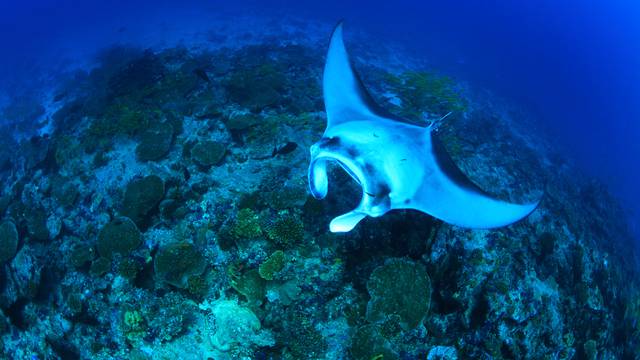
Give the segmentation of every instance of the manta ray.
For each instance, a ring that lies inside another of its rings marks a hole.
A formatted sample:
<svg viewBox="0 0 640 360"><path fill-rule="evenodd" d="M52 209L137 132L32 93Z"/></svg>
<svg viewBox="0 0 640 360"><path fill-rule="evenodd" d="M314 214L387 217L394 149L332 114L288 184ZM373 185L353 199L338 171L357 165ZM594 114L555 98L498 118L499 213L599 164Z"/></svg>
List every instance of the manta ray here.
<svg viewBox="0 0 640 360"><path fill-rule="evenodd" d="M493 228L509 225L525 217L535 210L541 200L526 204L514 204L497 199L481 189L474 183L456 166L431 126L418 126L391 114L374 101L355 70L343 40L343 25L341 21L335 28L331 37L323 75L323 94L327 120L327 126L320 140L310 147L311 158L308 173L310 192L316 199L323 199L328 191L327 162L336 162L362 187L362 200L354 210L333 219L330 223L330 232L349 232L366 216L379 217L393 209L414 209L451 224L468 228Z"/></svg>

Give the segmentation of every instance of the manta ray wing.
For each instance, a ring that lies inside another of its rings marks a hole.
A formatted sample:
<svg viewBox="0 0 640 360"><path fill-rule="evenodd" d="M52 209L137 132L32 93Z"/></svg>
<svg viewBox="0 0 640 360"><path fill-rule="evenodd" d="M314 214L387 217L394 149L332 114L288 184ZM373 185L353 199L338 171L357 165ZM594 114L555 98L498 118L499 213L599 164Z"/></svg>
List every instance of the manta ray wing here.
<svg viewBox="0 0 640 360"><path fill-rule="evenodd" d="M365 216L378 217L393 209L414 209L424 212L451 224L473 228L490 228L508 225L525 217L537 207L539 201L522 205L509 203L492 197L477 186L457 167L431 129L414 125L403 119L391 115L374 101L364 86L352 64L342 38L342 22L334 30L329 47L323 78L323 91L327 116L327 127L321 139L311 147L311 160L308 174L310 189L313 196L320 199L326 196L328 189L326 165L329 161L337 162L363 188L362 200L356 209L333 219L329 229L334 232L346 232L352 230Z"/></svg>
<svg viewBox="0 0 640 360"><path fill-rule="evenodd" d="M416 192L414 208L429 214L448 223L469 228L493 228L509 225L527 216L539 206L540 199L534 202L525 204L516 204L503 201L492 196L480 188L473 182L457 167L436 135L431 132L430 137L431 149L430 154L424 158L424 166L433 169L431 176L424 178L420 191Z"/></svg>
<svg viewBox="0 0 640 360"><path fill-rule="evenodd" d="M353 66L343 41L343 23L339 21L333 32L328 50L323 76L323 94L328 122L327 128L349 121L379 118L396 119L396 117L377 104L370 95Z"/></svg>

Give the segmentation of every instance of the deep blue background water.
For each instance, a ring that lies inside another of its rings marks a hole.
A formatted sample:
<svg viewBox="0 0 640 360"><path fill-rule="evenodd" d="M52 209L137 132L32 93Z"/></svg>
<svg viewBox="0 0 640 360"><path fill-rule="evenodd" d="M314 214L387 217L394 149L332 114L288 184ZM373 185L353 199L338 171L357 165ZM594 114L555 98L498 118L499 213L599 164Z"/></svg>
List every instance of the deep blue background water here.
<svg viewBox="0 0 640 360"><path fill-rule="evenodd" d="M639 228L640 172L638 168L640 128L638 101L640 93L640 6L630 1L451 1L361 1L329 0L312 2L296 1L235 1L231 4L220 1L182 1L178 4L167 1L69 1L38 0L19 3L0 1L0 89L11 88L12 93L19 93L44 64L60 62L63 54L72 59L75 52L97 48L115 41L124 41L132 34L117 30L129 27L157 33L163 29L144 28L144 21L160 18L167 22L187 23L201 14L226 12L230 15L244 13L288 13L333 22L341 18L348 20L348 26L366 31L382 41L394 42L425 56L436 67L480 87L485 87L525 107L539 117L540 125L564 152L592 174L604 181L629 209L630 220Z"/></svg>

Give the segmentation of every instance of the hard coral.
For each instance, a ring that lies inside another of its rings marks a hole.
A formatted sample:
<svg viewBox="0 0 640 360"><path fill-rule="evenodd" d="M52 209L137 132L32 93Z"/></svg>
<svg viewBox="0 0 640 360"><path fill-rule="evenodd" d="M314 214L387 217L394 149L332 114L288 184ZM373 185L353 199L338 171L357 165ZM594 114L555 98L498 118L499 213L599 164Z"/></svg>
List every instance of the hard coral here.
<svg viewBox="0 0 640 360"><path fill-rule="evenodd" d="M392 359L399 359L397 352L392 349L389 341L382 336L380 327L374 324L370 324L360 327L355 333L350 350L351 355L355 360Z"/></svg>
<svg viewBox="0 0 640 360"><path fill-rule="evenodd" d="M226 300L219 300L211 304L206 304L200 307L210 311L207 323L206 336L208 342L217 358L224 358L220 353L226 353L235 350L251 351L244 355L252 354L251 349L260 346L271 346L274 342L270 332L261 329L261 325L257 316L248 308L240 306L234 301Z"/></svg>
<svg viewBox="0 0 640 360"><path fill-rule="evenodd" d="M206 266L206 262L200 251L192 244L184 242L180 242L170 244L159 250L154 259L154 265L155 273L159 280L180 288L187 288L189 277L201 275L204 271Z"/></svg>
<svg viewBox="0 0 640 360"><path fill-rule="evenodd" d="M164 183L161 178L155 175L151 175L140 179L136 179L130 182L127 186L125 193L121 214L128 217L141 227L145 227L147 217L152 210L157 206L164 196Z"/></svg>
<svg viewBox="0 0 640 360"><path fill-rule="evenodd" d="M126 217L118 217L113 220L102 228L99 234L97 244L97 248L100 255L109 259L113 257L114 254L126 255L138 247L142 240L140 232L134 222L130 219Z"/></svg>
<svg viewBox="0 0 640 360"><path fill-rule="evenodd" d="M266 280L273 280L275 274L282 270L284 266L285 262L285 256L283 251L277 250L268 257L259 267L259 273L262 278Z"/></svg>
<svg viewBox="0 0 640 360"><path fill-rule="evenodd" d="M401 259L391 259L385 264L375 269L367 282L367 288L371 297L367 307L367 320L371 322L382 322L390 315L399 315L402 328L406 330L412 329L419 325L425 316L429 308L431 295L431 283L424 266L412 261Z"/></svg>
<svg viewBox="0 0 640 360"><path fill-rule="evenodd" d="M0 224L0 264L9 260L16 254L18 243L18 233L15 225L12 221L6 220Z"/></svg>
<svg viewBox="0 0 640 360"><path fill-rule="evenodd" d="M94 276L99 277L103 275L111 270L111 261L108 259L104 257L99 257L91 263L90 270L90 274Z"/></svg>
<svg viewBox="0 0 640 360"><path fill-rule="evenodd" d="M147 128L152 121L157 115L156 113L147 109L138 108L136 104L131 104L127 101L120 101L112 104L106 109L104 115L94 120L89 127L87 135L95 139L101 139L111 137L115 135L125 134L130 135Z"/></svg>
<svg viewBox="0 0 640 360"><path fill-rule="evenodd" d="M147 50L138 57L132 60L122 67L109 78L108 83L108 97L113 98L129 96L138 92L142 89L152 86L160 80L165 70L160 58L151 51Z"/></svg>
<svg viewBox="0 0 640 360"><path fill-rule="evenodd" d="M280 186L276 189L269 191L265 191L262 196L265 203L270 207L276 210L282 210L298 208L302 207L306 202L308 195L306 184L300 182L303 184L298 183L290 184L284 186Z"/></svg>
<svg viewBox="0 0 640 360"><path fill-rule="evenodd" d="M393 91L397 93L402 102L401 109L402 115L408 118L419 119L426 113L434 114L440 117L444 116L450 112L465 112L468 106L466 101L460 94L456 87L456 83L449 77L430 72L420 71L409 71L397 76L388 74L387 79L391 86Z"/></svg>
<svg viewBox="0 0 640 360"><path fill-rule="evenodd" d="M257 115L248 113L246 114L232 114L226 118L224 122L228 130L233 131L241 131L253 126L259 123L262 119Z"/></svg>
<svg viewBox="0 0 640 360"><path fill-rule="evenodd" d="M70 255L70 264L78 268L85 266L86 264L94 259L96 255L96 252L93 246L87 245L83 245L77 244L79 245L75 245Z"/></svg>
<svg viewBox="0 0 640 360"><path fill-rule="evenodd" d="M273 64L267 63L251 68L243 68L233 72L226 84L226 89L231 100L254 112L259 112L266 107L273 106L282 101L281 97L287 85L285 75Z"/></svg>
<svg viewBox="0 0 640 360"><path fill-rule="evenodd" d="M252 269L242 273L238 273L233 267L229 267L228 272L231 279L231 285L238 293L244 296L251 305L260 305L262 302L266 294L266 282L260 275L258 269Z"/></svg>
<svg viewBox="0 0 640 360"><path fill-rule="evenodd" d="M139 272L142 268L142 264L134 259L130 258L125 258L120 261L117 267L117 271L120 276L131 281L135 279Z"/></svg>
<svg viewBox="0 0 640 360"><path fill-rule="evenodd" d="M191 156L195 163L205 168L211 167L211 166L219 164L223 159L226 152L226 148L224 144L214 141L201 141L194 145L191 151Z"/></svg>
<svg viewBox="0 0 640 360"><path fill-rule="evenodd" d="M123 332L127 339L134 342L138 341L142 339L146 333L146 326L145 321L140 311L136 310L130 310L123 313L122 327Z"/></svg>
<svg viewBox="0 0 640 360"><path fill-rule="evenodd" d="M31 238L38 241L44 241L48 240L50 235L47 226L47 213L42 207L38 207L33 209L25 214L27 226L28 233Z"/></svg>
<svg viewBox="0 0 640 360"><path fill-rule="evenodd" d="M287 212L283 212L274 222L268 225L266 231L268 236L276 245L284 248L288 248L302 241L304 237L304 224L297 214Z"/></svg>
<svg viewBox="0 0 640 360"><path fill-rule="evenodd" d="M238 211L236 218L230 230L231 235L238 239L254 239L259 237L262 235L262 231L260 223L260 218L253 210L246 208Z"/></svg>
<svg viewBox="0 0 640 360"><path fill-rule="evenodd" d="M53 197L57 200L59 204L65 207L68 207L73 205L78 197L79 193L77 185L73 183L67 179L62 177L53 177L51 181L51 190Z"/></svg>
<svg viewBox="0 0 640 360"><path fill-rule="evenodd" d="M141 134L140 141L135 150L138 160L145 161L154 161L163 158L169 151L171 147L173 136L173 127L168 123L156 123L148 128L146 131Z"/></svg>
<svg viewBox="0 0 640 360"><path fill-rule="evenodd" d="M145 309L145 317L150 320L148 322L149 333L161 342L169 341L178 337L187 330L189 325L193 323L196 317L197 310L193 302L185 298L176 292L170 292L158 299L154 299L154 303Z"/></svg>

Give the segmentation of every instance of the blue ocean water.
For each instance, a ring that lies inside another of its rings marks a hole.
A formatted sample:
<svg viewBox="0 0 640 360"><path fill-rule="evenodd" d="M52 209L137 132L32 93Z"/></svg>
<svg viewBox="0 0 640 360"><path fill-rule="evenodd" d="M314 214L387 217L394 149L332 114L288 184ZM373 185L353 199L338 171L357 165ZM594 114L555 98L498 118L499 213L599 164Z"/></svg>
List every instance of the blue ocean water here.
<svg viewBox="0 0 640 360"><path fill-rule="evenodd" d="M353 1L42 1L0 3L0 243L0 358L270 359L579 358L635 358L640 350L640 312L637 246L640 236L640 121L640 6L629 1ZM478 184L505 199L525 203L544 193L539 209L519 223L495 230L468 230L413 211L396 211L378 218L365 218L353 231L338 235L328 232L331 219L354 206L359 187L336 169L329 170L329 198L317 202L307 192L308 147L321 137L326 118L320 86L326 49L333 26L344 19L345 42L365 85L379 103L404 116L444 118L439 133L457 165Z"/></svg>

